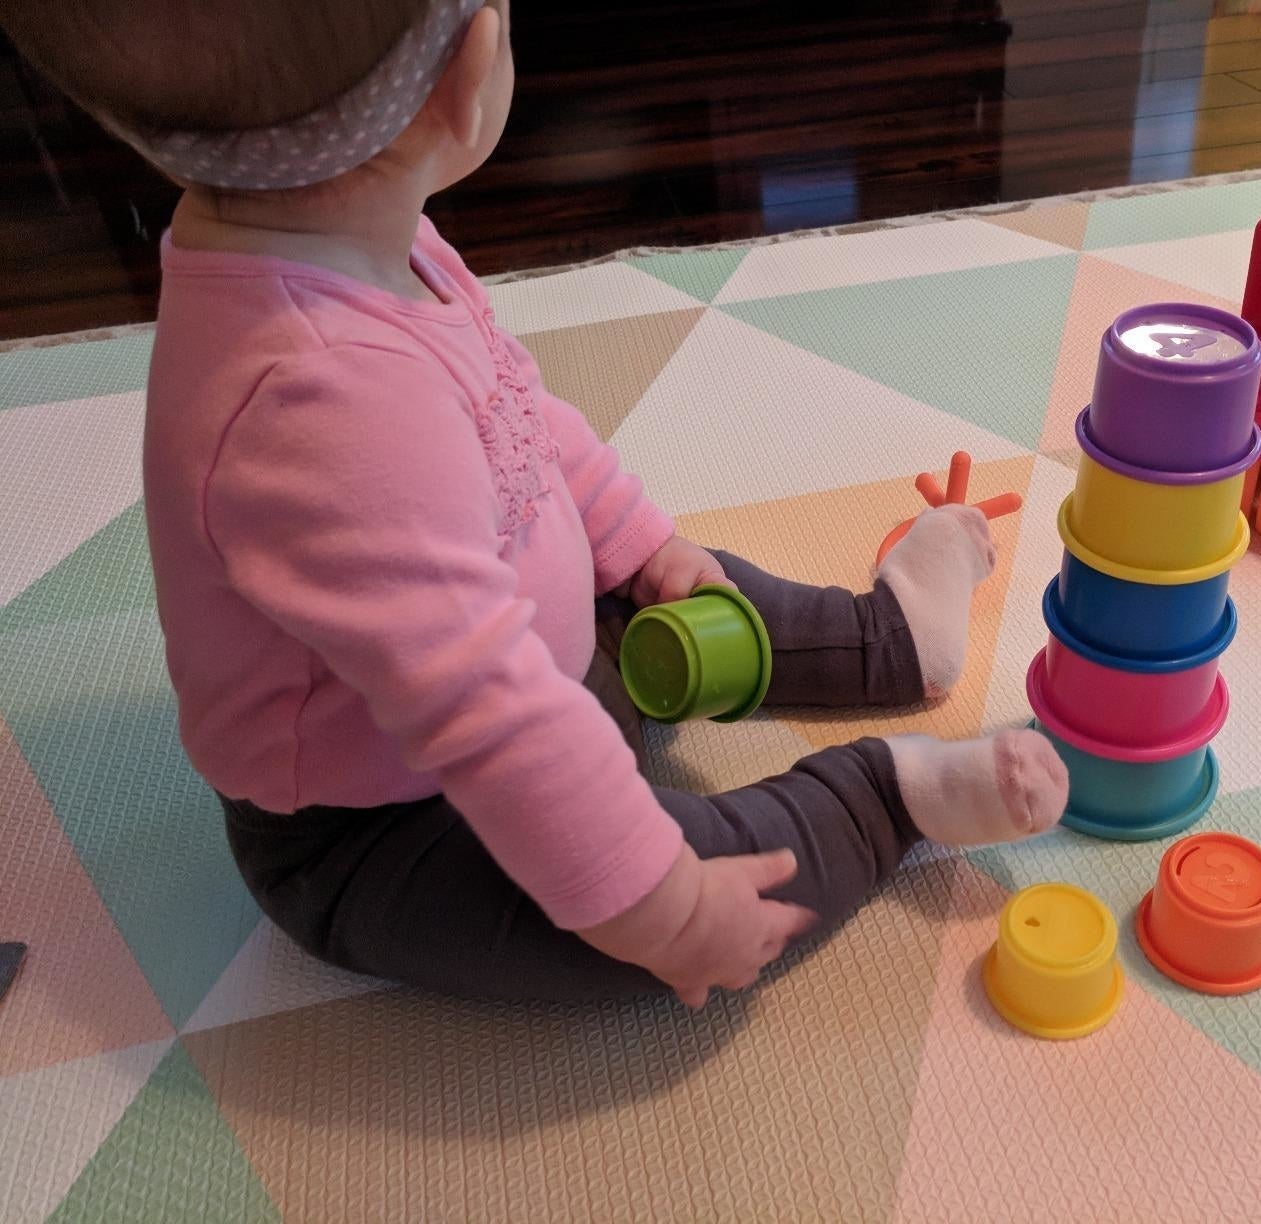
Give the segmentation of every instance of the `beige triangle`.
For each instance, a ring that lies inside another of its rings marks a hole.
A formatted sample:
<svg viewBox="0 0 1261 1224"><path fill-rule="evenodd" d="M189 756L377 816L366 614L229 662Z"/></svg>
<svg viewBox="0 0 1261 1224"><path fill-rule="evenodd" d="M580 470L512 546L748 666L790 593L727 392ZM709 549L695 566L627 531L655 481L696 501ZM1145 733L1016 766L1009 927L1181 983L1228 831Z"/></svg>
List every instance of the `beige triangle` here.
<svg viewBox="0 0 1261 1224"><path fill-rule="evenodd" d="M799 1220L889 1219L915 1094L922 1035L927 1030L957 860L921 850L844 928L812 949L796 952L757 991L715 998L698 1014L659 999L604 1006L486 1005L398 991L335 1001L184 1036L184 1045L284 1219L757 1220L773 1202L776 1218Z"/></svg>
<svg viewBox="0 0 1261 1224"><path fill-rule="evenodd" d="M677 521L680 533L707 546L724 548L784 577L819 585L836 584L858 591L869 590L876 551L890 528L924 509L910 479L900 479L683 516ZM786 711L779 717L815 749L869 735L886 735L917 731L955 740L978 735L983 724L988 686L1019 529L1019 516L1010 516L992 524L999 557L996 572L978 591L973 604L970 646L966 671L949 699L933 706L919 706L900 711L861 709L845 714L829 711ZM1033 469L1033 455L975 465L968 500L975 501L1009 491L1025 494Z"/></svg>
<svg viewBox="0 0 1261 1224"><path fill-rule="evenodd" d="M538 362L545 385L551 393L577 406L591 421L601 439L607 441L638 402L706 310L705 306L688 309L636 316L524 335L519 338Z"/></svg>
<svg viewBox="0 0 1261 1224"><path fill-rule="evenodd" d="M1070 203L1061 205L1040 206L1036 204L1015 212L985 215L983 219L991 224L1060 245L1070 249L1081 250L1086 231L1090 207L1088 203Z"/></svg>

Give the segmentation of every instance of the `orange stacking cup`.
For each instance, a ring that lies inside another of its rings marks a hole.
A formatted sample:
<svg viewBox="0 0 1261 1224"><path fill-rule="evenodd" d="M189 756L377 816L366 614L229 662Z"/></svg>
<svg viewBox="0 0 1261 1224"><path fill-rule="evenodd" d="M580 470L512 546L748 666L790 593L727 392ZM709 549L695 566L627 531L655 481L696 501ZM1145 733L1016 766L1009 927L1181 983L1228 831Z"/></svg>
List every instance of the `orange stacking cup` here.
<svg viewBox="0 0 1261 1224"><path fill-rule="evenodd" d="M1242 994L1261 987L1261 847L1235 834L1203 833L1177 841L1164 855L1155 886L1143 901L1137 917L1137 935L1147 958L1166 976L1197 991L1218 995Z"/></svg>

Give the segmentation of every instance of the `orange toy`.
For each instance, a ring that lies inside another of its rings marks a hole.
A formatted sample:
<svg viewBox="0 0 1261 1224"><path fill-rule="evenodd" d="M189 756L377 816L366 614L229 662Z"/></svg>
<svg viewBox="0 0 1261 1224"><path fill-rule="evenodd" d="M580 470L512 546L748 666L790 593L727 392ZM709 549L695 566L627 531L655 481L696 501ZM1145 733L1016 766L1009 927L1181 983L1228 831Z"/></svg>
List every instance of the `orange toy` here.
<svg viewBox="0 0 1261 1224"><path fill-rule="evenodd" d="M922 473L916 477L915 486L930 509L947 504L966 504L972 461L968 453L960 451L953 455L944 493L932 473ZM1007 492L974 504L989 521L1017 512L1023 505L1022 497L1014 492ZM909 519L896 527L886 536L877 553L876 564L878 568L888 553L909 531L915 520Z"/></svg>

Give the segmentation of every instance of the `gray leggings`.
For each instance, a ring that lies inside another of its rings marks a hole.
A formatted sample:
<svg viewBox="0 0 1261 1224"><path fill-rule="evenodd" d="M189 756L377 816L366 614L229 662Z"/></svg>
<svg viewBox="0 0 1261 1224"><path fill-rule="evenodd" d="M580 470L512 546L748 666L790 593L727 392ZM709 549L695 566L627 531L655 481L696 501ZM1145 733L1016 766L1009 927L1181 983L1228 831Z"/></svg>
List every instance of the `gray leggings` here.
<svg viewBox="0 0 1261 1224"><path fill-rule="evenodd" d="M244 879L265 914L309 952L340 967L449 994L494 999L597 1000L663 992L664 986L641 969L606 958L569 932L559 930L499 868L458 812L442 796L366 810L311 807L284 816L265 812L246 801L223 798L229 843ZM798 877L776 895L814 909L829 926L845 919L891 873L918 837L899 794L888 746L882 740L868 739L810 754L779 776L711 797L656 787L656 795L701 859L790 847L799 863ZM723 552L716 553L726 571L764 616L775 653L768 704L808 704L832 707L911 704L924 695L911 636L895 597L883 582L866 595L787 582ZM597 601L598 647L586 681L643 759L642 728L617 674L616 648L632 607L617 599Z"/></svg>

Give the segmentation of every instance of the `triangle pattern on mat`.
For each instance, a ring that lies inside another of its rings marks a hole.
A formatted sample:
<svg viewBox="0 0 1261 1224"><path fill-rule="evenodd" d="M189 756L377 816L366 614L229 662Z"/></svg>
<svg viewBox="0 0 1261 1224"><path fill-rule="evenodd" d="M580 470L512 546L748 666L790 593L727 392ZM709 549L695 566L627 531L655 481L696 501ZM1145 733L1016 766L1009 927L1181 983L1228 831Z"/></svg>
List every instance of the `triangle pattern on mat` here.
<svg viewBox="0 0 1261 1224"><path fill-rule="evenodd" d="M1078 257L1063 253L1052 257L723 306L735 317L920 401L1030 448L1037 445Z"/></svg>
<svg viewBox="0 0 1261 1224"><path fill-rule="evenodd" d="M1083 244L1091 206L1083 202L1073 202L1060 205L1033 205L1002 213L986 213L983 218L986 223L1041 239L1069 249L1080 250Z"/></svg>
<svg viewBox="0 0 1261 1224"><path fill-rule="evenodd" d="M178 1043L167 1054L64 1198L49 1224L73 1224L86 1219L162 1224L178 1219L214 1222L279 1221L279 1215L212 1098L204 1079Z"/></svg>
<svg viewBox="0 0 1261 1224"><path fill-rule="evenodd" d="M155 608L155 601L143 503L137 502L94 534L58 564L0 609L0 632Z"/></svg>
<svg viewBox="0 0 1261 1224"><path fill-rule="evenodd" d="M1252 229L1227 231L1187 239L1091 250L1091 256L1191 289L1197 296L1203 294L1236 304L1231 308L1237 312L1241 303L1252 244Z"/></svg>
<svg viewBox="0 0 1261 1224"><path fill-rule="evenodd" d="M361 994L389 989L389 984L375 978L349 973L321 963L303 951L266 918L261 920L181 1031L193 1032Z"/></svg>
<svg viewBox="0 0 1261 1224"><path fill-rule="evenodd" d="M538 362L545 387L552 394L578 407L604 442L611 437L667 363L705 311L700 305L689 310L662 312L570 328L534 333L518 337Z"/></svg>
<svg viewBox="0 0 1261 1224"><path fill-rule="evenodd" d="M173 1036L172 1026L65 835L4 721L0 725L0 939L20 940L29 946L26 961L0 1006L0 1077Z"/></svg>
<svg viewBox="0 0 1261 1224"><path fill-rule="evenodd" d="M731 277L747 254L750 248L735 248L663 253L626 259L630 265L657 278L703 302L710 303Z"/></svg>
<svg viewBox="0 0 1261 1224"><path fill-rule="evenodd" d="M625 262L610 260L587 267L544 276L504 282L487 288L500 326L514 335L579 326L633 316L695 308L698 299Z"/></svg>
<svg viewBox="0 0 1261 1224"><path fill-rule="evenodd" d="M1158 242L1234 230L1251 229L1261 217L1261 181L1253 180L1239 183L1204 186L1153 192L1147 195L1116 197L1096 201L1092 204L1083 248L1089 250L1129 245L1143 241Z"/></svg>
<svg viewBox="0 0 1261 1224"><path fill-rule="evenodd" d="M1079 259L1055 361L1055 370L1038 448L1043 451L1075 449L1077 445L1074 429L1076 418L1091 398L1101 337L1118 315L1129 308L1153 303L1186 300L1233 309L1237 307L1190 288L1084 254Z"/></svg>
<svg viewBox="0 0 1261 1224"><path fill-rule="evenodd" d="M155 332L148 330L101 341L54 342L0 353L0 411L28 405L57 408L65 403L90 398L112 398L128 392L140 392L143 400Z"/></svg>
<svg viewBox="0 0 1261 1224"><path fill-rule="evenodd" d="M176 706L166 671L160 630L151 612L128 612L109 617L0 633L0 711L84 866L174 1025L182 1024L226 967L259 918L225 846L219 803L187 761L178 739Z"/></svg>
<svg viewBox="0 0 1261 1224"><path fill-rule="evenodd" d="M969 423L712 308L699 321L612 439L628 468L641 474L655 499L672 513L689 513L899 476L910 482L920 469L942 467L956 448L968 449L979 462L1022 454L1021 446L979 425Z"/></svg>
<svg viewBox="0 0 1261 1224"><path fill-rule="evenodd" d="M1 607L141 497L141 446L144 405L144 393L134 392L74 401L15 408L0 414L0 489L5 490L0 515L0 535L4 540L4 564L0 566L0 603Z"/></svg>
<svg viewBox="0 0 1261 1224"><path fill-rule="evenodd" d="M0 1182L0 1197L6 1220L43 1221L55 1209L133 1102L173 1042L168 1040L133 1046L0 1079ZM81 1215L80 1219L123 1220L125 1216L108 1217L96 1208Z"/></svg>
<svg viewBox="0 0 1261 1224"><path fill-rule="evenodd" d="M1255 1150L1256 1117L1261 1101L1261 1079L1148 994L1146 980L1130 978L1120 1011L1103 1030L1076 1042L1038 1041L1008 1026L990 1007L980 982L980 961L992 944L1005 892L976 873L960 872L944 942L933 1008L920 1060L918 1092L899 1189L898 1220L1097 1219L1104 1192L1109 1202L1125 1204L1126 1218L1202 1220L1248 1216L1261 1185Z"/></svg>
<svg viewBox="0 0 1261 1224"><path fill-rule="evenodd" d="M789 1168L800 1158L802 1175L788 1178L777 1206L780 1219L889 1220L916 1096L920 1052L929 1024L953 877L959 862L939 848L920 847L907 858L895 875L850 920L808 952L788 954L787 963L759 993L756 1048L746 1049L764 1068L761 1083L777 1085L789 1101L808 1102L816 1124L797 1129L782 1118L766 1135L772 1167ZM848 980L875 986L851 991L837 985ZM834 990L832 1007L810 1001L813 994L825 997ZM806 1197L812 1181L816 1197Z"/></svg>
<svg viewBox="0 0 1261 1224"><path fill-rule="evenodd" d="M808 292L897 280L914 280L927 276L1065 255L1064 247L1013 231L997 232L981 219L968 218L917 225L901 225L862 233L810 236L784 243L755 245L715 299L715 304L725 305L757 299L789 297Z"/></svg>

